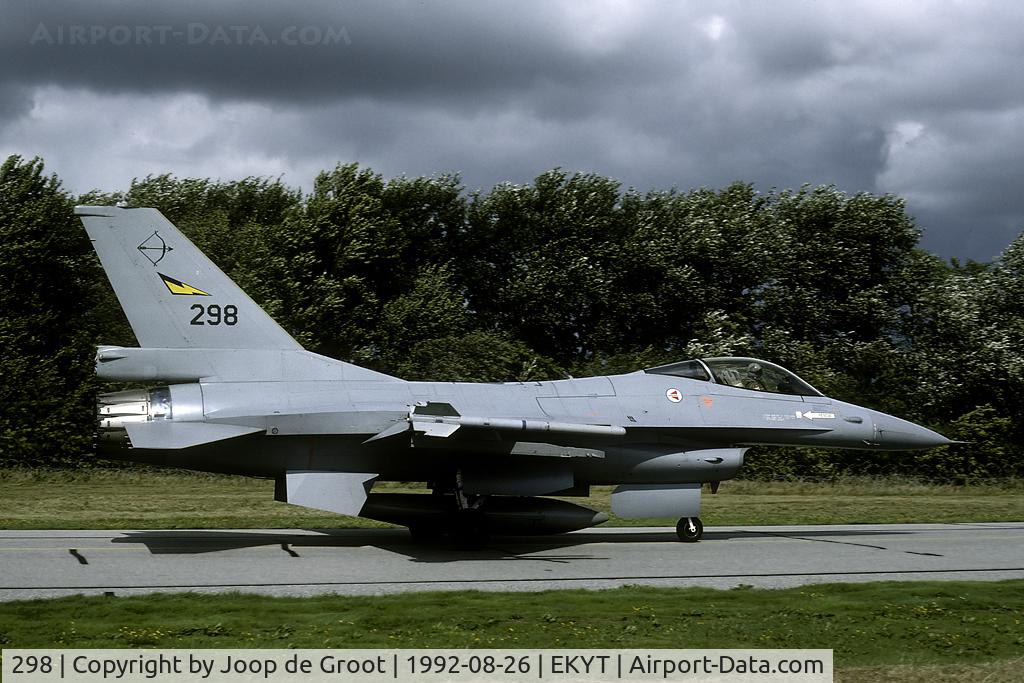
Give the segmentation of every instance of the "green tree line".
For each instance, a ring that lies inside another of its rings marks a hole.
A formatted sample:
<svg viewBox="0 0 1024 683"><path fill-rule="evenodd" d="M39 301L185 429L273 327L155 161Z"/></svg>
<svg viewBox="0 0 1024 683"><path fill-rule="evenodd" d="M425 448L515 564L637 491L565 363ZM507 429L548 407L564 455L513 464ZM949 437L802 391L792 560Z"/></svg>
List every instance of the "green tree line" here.
<svg viewBox="0 0 1024 683"><path fill-rule="evenodd" d="M747 475L766 477L828 477L846 473L911 474L948 482L1022 475L1024 454L1024 233L991 264L946 262L918 247L919 231L898 196L844 193L831 185L761 193L745 182L713 189L636 191L603 176L550 170L528 185L501 184L485 192L467 193L456 175L388 179L351 163L320 173L308 194L268 177L223 181L158 175L134 181L127 190L72 197L39 161L12 156L0 168L0 464L38 466L88 464L93 427L93 345L136 343L72 208L77 203L157 207L308 349L410 379L493 381L548 379L623 372L690 357L741 355L762 357L790 368L828 395L899 415L970 443L916 454L757 448L748 459Z"/></svg>

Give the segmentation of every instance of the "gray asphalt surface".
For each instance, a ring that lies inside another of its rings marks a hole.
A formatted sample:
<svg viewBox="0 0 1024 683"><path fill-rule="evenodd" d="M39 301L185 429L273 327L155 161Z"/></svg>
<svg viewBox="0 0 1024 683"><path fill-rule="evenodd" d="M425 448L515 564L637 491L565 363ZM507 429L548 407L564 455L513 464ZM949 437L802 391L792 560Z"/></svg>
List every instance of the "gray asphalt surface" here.
<svg viewBox="0 0 1024 683"><path fill-rule="evenodd" d="M743 584L771 588L830 582L934 580L995 580L1024 577L1024 522L975 524L707 527L702 543L678 543L671 528L596 528L565 535L537 538L498 538L482 550L458 550L449 545L425 546L415 544L404 530L279 530L77 531L0 531L0 600L7 601L81 594L135 595L156 592L250 592L273 595L376 594L431 590L499 590L532 591L566 588L606 588L625 585L732 587Z"/></svg>

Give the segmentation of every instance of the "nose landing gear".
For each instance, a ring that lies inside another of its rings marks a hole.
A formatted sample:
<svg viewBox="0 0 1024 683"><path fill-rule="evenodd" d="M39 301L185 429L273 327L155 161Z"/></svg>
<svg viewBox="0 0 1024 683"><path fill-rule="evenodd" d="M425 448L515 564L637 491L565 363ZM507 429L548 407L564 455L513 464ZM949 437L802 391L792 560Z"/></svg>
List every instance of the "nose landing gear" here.
<svg viewBox="0 0 1024 683"><path fill-rule="evenodd" d="M691 543L700 541L703 535L703 525L699 517L685 517L680 519L676 526L676 532L680 541Z"/></svg>

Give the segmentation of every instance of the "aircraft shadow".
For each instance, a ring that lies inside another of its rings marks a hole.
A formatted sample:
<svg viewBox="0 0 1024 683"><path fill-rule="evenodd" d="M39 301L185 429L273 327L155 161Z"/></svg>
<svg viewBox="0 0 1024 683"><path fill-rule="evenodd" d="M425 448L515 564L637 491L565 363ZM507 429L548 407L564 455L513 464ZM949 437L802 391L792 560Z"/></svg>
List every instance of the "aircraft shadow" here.
<svg viewBox="0 0 1024 683"><path fill-rule="evenodd" d="M316 529L317 535L283 532L206 531L142 531L130 532L111 541L116 544L143 544L153 555L180 554L202 554L263 547L278 547L284 552L300 558L304 548L356 548L370 546L405 556L416 562L448 562L505 559L512 560L548 550L587 544L583 539L566 536L520 537L498 537L479 547L462 549L449 542L424 543L413 540L405 529ZM576 556L560 556L551 560L570 561L605 558L587 554ZM544 558L530 557L536 561Z"/></svg>
<svg viewBox="0 0 1024 683"><path fill-rule="evenodd" d="M370 546L405 556L416 562L465 562L501 559L549 560L554 562L605 559L599 549L601 544L674 543L685 549L699 548L700 544L695 545L679 543L673 530L641 531L634 533L592 531L588 533L542 536L498 536L477 548L460 548L449 542L425 543L414 541L405 529L309 529L316 534L283 531L256 531L232 530L132 531L110 541L115 544L143 544L153 555L211 553L274 546L295 557L301 557L303 548L354 548ZM866 530L809 530L772 532L763 530L707 531L702 544L756 537L805 540L871 546L872 536L915 535L916 531ZM564 548L577 548L591 552L547 558L538 557L537 553Z"/></svg>

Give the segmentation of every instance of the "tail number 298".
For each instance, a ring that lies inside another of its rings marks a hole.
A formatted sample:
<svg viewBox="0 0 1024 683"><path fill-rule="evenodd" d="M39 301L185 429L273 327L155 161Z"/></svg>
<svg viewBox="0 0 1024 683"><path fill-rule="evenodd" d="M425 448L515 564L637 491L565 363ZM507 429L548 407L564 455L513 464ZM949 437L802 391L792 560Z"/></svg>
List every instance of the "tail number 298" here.
<svg viewBox="0 0 1024 683"><path fill-rule="evenodd" d="M232 326L237 324L238 320L238 311L237 306L231 304L223 306L216 304L205 305L199 304L192 304L191 309L195 314L190 323L192 325L225 325Z"/></svg>

